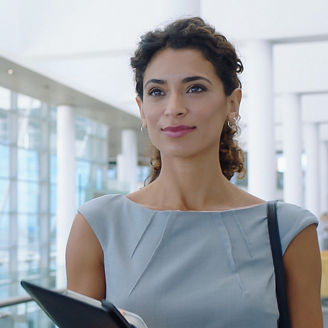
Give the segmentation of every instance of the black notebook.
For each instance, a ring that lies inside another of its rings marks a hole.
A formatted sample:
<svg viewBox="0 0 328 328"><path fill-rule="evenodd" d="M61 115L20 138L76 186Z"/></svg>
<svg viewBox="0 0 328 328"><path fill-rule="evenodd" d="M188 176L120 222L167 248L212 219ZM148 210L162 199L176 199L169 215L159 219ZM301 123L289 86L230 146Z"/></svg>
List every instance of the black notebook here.
<svg viewBox="0 0 328 328"><path fill-rule="evenodd" d="M31 296L55 324L60 328L72 328L76 327L81 328L134 328L148 328L143 320L135 314L124 310L124 317L121 313L112 303L105 301L99 301L72 291L66 290L62 293L57 292L31 283L26 281L22 280L21 285Z"/></svg>

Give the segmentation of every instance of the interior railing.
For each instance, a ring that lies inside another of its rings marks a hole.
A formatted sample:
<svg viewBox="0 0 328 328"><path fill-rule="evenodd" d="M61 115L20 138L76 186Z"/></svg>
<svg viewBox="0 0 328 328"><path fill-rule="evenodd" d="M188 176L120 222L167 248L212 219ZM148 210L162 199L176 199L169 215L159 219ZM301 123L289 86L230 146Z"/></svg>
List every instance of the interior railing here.
<svg viewBox="0 0 328 328"><path fill-rule="evenodd" d="M24 290L19 283L22 279L27 280L45 287L53 289L57 291L62 291L64 288L57 288L65 285L60 282L58 287L58 281L63 281L62 277L59 275L59 271L56 272L43 269L39 269L32 272L18 272L0 276L0 328L52 328L56 327L47 316Z"/></svg>
<svg viewBox="0 0 328 328"><path fill-rule="evenodd" d="M21 328L25 327L32 328L52 328L56 327L51 321L40 309L33 301L33 299L29 296L16 296L18 297L13 297L0 301L0 328ZM61 292L65 289L55 289L59 292Z"/></svg>

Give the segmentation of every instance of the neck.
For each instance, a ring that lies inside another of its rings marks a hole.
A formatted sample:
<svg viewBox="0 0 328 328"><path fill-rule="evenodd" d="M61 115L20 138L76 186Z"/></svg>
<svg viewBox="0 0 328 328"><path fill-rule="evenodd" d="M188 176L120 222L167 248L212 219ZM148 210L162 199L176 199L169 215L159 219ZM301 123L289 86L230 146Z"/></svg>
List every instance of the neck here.
<svg viewBox="0 0 328 328"><path fill-rule="evenodd" d="M162 155L162 166L160 176L148 187L152 189L153 198L151 202L164 209L197 210L216 210L219 204L225 205L230 203L234 188L236 188L227 180L223 174L220 166L218 153L217 151L207 156L200 156L193 158L167 158Z"/></svg>

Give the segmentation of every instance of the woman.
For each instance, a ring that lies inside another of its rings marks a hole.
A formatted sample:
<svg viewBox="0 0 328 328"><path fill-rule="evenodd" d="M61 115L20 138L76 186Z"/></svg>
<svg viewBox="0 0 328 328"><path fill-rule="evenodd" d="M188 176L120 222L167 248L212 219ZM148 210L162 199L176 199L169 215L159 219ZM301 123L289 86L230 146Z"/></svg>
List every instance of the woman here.
<svg viewBox="0 0 328 328"><path fill-rule="evenodd" d="M92 200L81 207L73 225L67 248L67 268L68 288L98 299L107 298L117 306L140 315L150 328L201 327L276 327L278 317L273 266L266 219L266 202L238 188L229 181L234 173L243 174L243 154L234 138L238 130L237 123L241 98L241 85L237 75L244 69L231 44L201 19L196 17L173 22L164 29L150 32L143 36L131 64L135 71L137 96L143 127L147 128L150 139L155 148L150 181L144 188L128 195L108 195ZM293 205L279 202L277 212L284 256L290 312L293 327L323 327L320 297L321 265L316 230L317 220L310 212Z"/></svg>

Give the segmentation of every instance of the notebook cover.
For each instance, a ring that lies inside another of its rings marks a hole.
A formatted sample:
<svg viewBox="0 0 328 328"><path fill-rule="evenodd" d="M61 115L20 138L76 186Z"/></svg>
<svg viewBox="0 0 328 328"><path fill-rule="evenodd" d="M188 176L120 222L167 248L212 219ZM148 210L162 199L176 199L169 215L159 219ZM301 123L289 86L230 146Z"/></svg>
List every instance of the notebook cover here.
<svg viewBox="0 0 328 328"><path fill-rule="evenodd" d="M31 283L23 280L21 283L22 287L27 291L54 323L60 328L71 328L75 327L84 328L91 328L89 327L98 328L130 328L131 326L115 307L114 304L112 309L108 308L109 309L100 308L51 290Z"/></svg>

